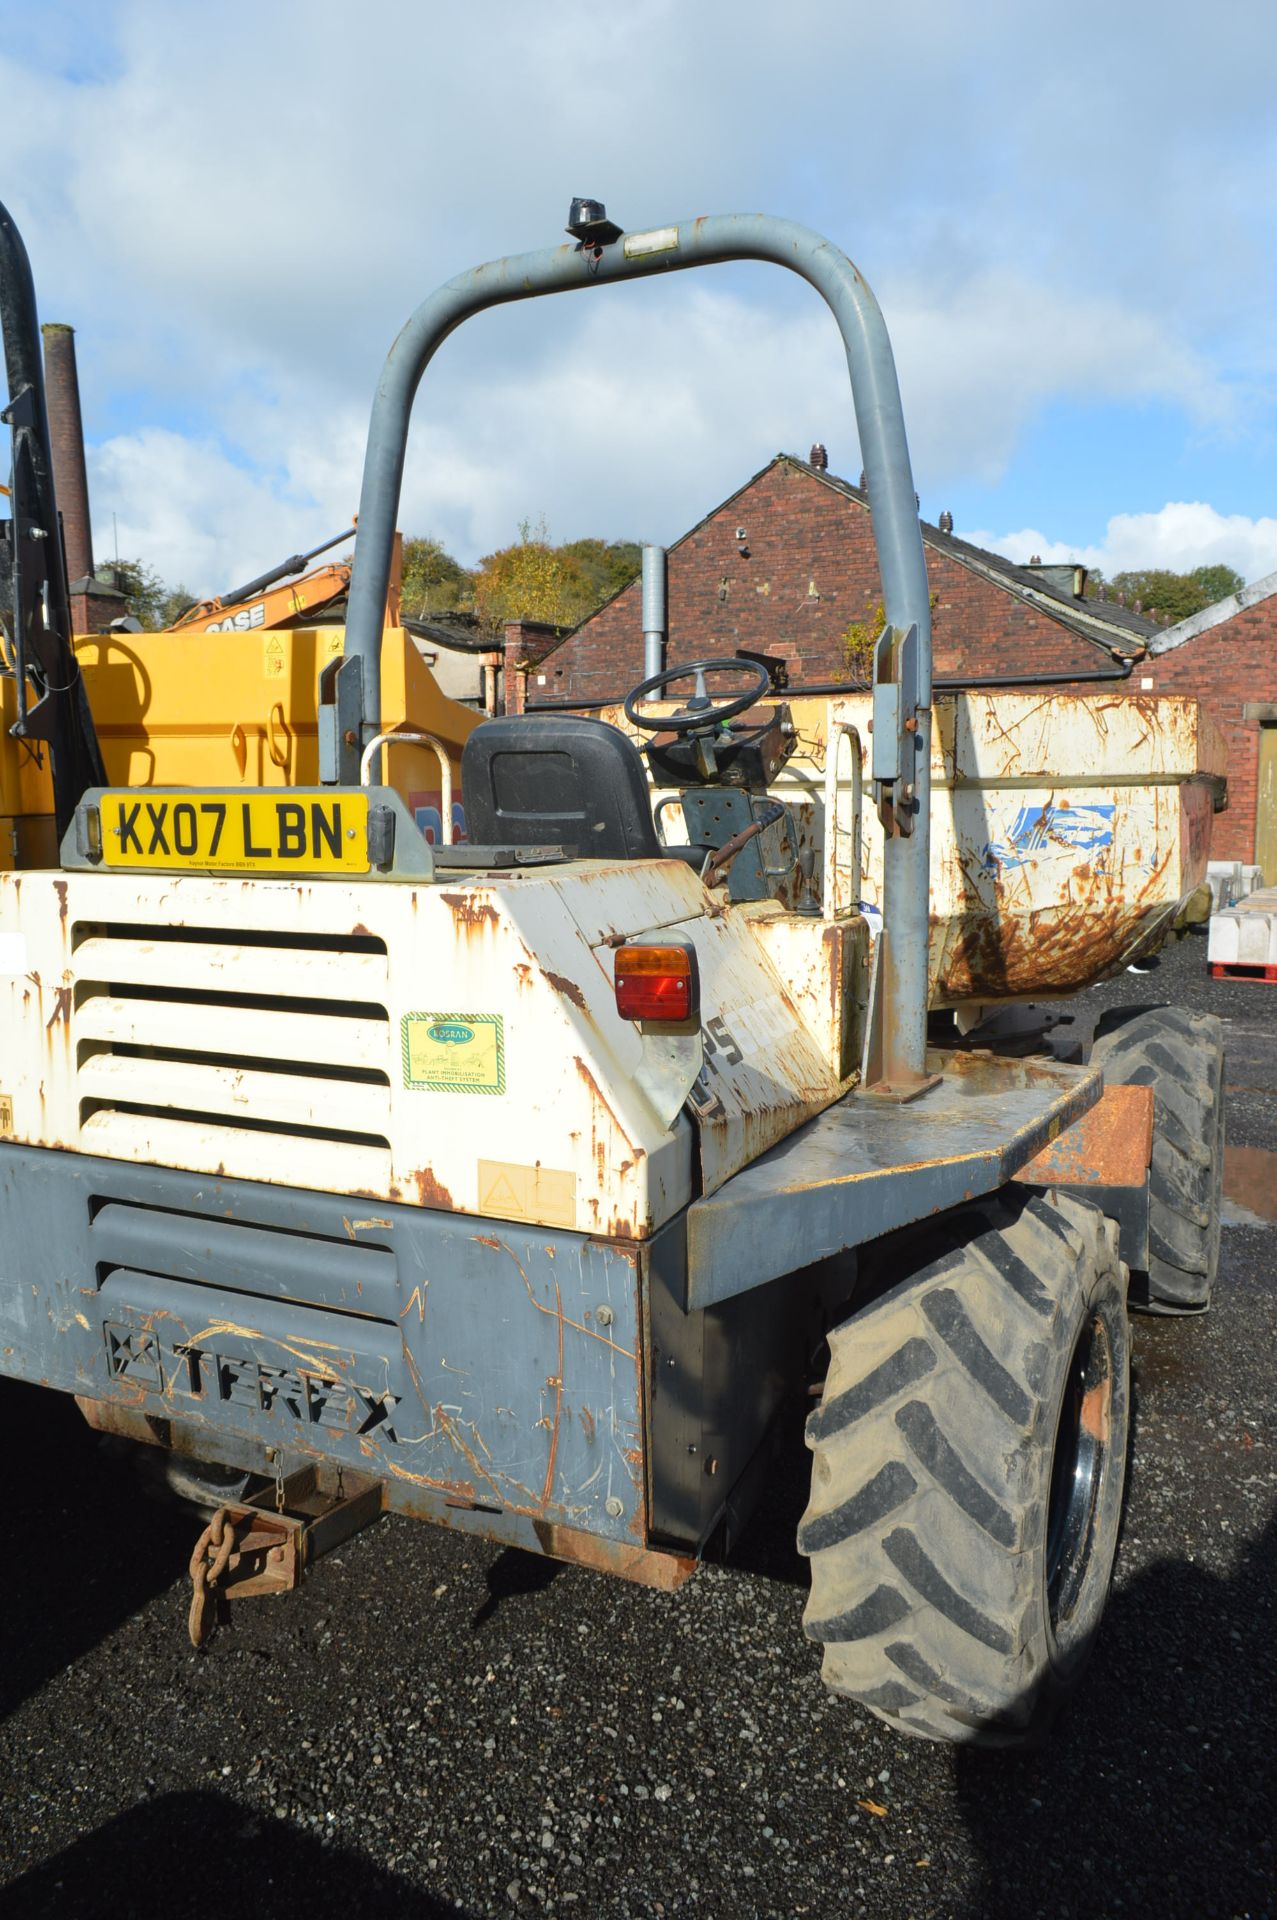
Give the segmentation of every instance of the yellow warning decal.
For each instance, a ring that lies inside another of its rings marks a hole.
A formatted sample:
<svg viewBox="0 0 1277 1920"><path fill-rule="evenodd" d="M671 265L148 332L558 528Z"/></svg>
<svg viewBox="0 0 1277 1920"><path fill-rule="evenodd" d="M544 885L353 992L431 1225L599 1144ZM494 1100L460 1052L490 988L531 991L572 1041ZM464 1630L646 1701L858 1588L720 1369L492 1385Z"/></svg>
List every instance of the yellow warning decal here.
<svg viewBox="0 0 1277 1920"><path fill-rule="evenodd" d="M244 792L133 790L104 792L100 804L103 861L108 867L253 871L276 873L368 873L370 866L367 843L368 798L365 793Z"/></svg>
<svg viewBox="0 0 1277 1920"><path fill-rule="evenodd" d="M414 1012L402 1016L402 1045L404 1081L408 1087L435 1091L504 1094L505 1088L503 1017L491 1014Z"/></svg>
<svg viewBox="0 0 1277 1920"><path fill-rule="evenodd" d="M0 1094L0 1134L11 1134L14 1130L14 1116L12 1098L6 1094Z"/></svg>
<svg viewBox="0 0 1277 1920"><path fill-rule="evenodd" d="M576 1176L573 1172L528 1165L480 1160L478 1164L478 1207L480 1212L490 1217L525 1220L572 1228L576 1223Z"/></svg>

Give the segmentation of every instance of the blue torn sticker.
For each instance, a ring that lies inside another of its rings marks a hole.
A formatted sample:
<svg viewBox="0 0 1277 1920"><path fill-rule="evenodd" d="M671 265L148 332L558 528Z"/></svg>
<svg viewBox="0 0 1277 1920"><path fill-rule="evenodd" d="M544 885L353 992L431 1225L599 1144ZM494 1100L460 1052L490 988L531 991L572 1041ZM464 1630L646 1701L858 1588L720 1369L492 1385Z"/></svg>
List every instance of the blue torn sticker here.
<svg viewBox="0 0 1277 1920"><path fill-rule="evenodd" d="M983 861L985 866L1019 867L1041 854L1060 853L1095 855L1112 845L1115 803L1092 804L1023 806L1010 826L1005 842L991 842L984 848Z"/></svg>

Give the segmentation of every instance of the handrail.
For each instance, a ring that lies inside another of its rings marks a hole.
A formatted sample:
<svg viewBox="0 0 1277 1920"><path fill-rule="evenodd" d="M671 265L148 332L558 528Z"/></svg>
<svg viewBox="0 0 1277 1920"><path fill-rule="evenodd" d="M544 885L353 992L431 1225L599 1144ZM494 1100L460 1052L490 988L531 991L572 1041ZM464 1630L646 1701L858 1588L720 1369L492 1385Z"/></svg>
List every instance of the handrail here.
<svg viewBox="0 0 1277 1920"><path fill-rule="evenodd" d="M854 911L859 899L862 869L863 754L859 731L853 723L831 718L826 746L824 803L825 821L822 884L822 914L825 919L831 920ZM852 854L850 868L852 882L850 898L845 906L840 905L838 894L837 846L838 830L838 762L843 740L850 742L852 759Z"/></svg>
<svg viewBox="0 0 1277 1920"><path fill-rule="evenodd" d="M439 762L441 777L441 845L453 845L451 760L446 747L434 736L414 731L390 729L377 734L364 747L360 761L360 783L364 788L371 784L373 762L384 746L396 744L411 744L426 747L434 751Z"/></svg>

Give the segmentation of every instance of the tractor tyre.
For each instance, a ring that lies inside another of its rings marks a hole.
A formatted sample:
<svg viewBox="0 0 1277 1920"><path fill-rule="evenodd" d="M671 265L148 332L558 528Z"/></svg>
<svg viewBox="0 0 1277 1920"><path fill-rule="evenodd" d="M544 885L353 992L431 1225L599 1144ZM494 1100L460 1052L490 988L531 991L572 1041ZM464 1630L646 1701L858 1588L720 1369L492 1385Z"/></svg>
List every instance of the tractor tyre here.
<svg viewBox="0 0 1277 1920"><path fill-rule="evenodd" d="M1090 1058L1103 1064L1106 1083L1150 1085L1154 1092L1154 1138L1149 1180L1148 1268L1132 1270L1131 1304L1153 1314L1187 1314L1207 1309L1218 1265L1224 1152L1223 1037L1219 1018L1165 1006L1125 1017L1116 1008L1101 1018Z"/></svg>
<svg viewBox="0 0 1277 1920"><path fill-rule="evenodd" d="M824 1681L903 1732L975 1746L1035 1745L1077 1683L1095 1639L1109 1589L1121 1515L1129 1421L1129 1351L1125 1282L1114 1223L1072 1198L1009 1188L883 1245L879 1258L888 1275L909 1274L829 1335L830 1366L820 1406L807 1423L813 1458L812 1497L797 1536L813 1577L804 1630L824 1646Z"/></svg>

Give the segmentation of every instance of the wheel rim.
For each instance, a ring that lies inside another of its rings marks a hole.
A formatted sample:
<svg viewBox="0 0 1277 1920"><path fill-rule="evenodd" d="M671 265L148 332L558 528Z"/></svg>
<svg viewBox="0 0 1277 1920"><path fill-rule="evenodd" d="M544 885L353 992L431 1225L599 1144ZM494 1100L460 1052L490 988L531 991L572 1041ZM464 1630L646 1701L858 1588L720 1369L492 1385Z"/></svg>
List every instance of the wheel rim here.
<svg viewBox="0 0 1277 1920"><path fill-rule="evenodd" d="M1081 1595L1091 1558L1097 1512L1111 1454L1111 1421L1114 1379L1112 1344L1103 1318L1096 1313L1082 1329L1074 1347L1056 1435L1048 1510L1046 1563L1048 1608L1052 1627L1057 1630L1068 1621Z"/></svg>

